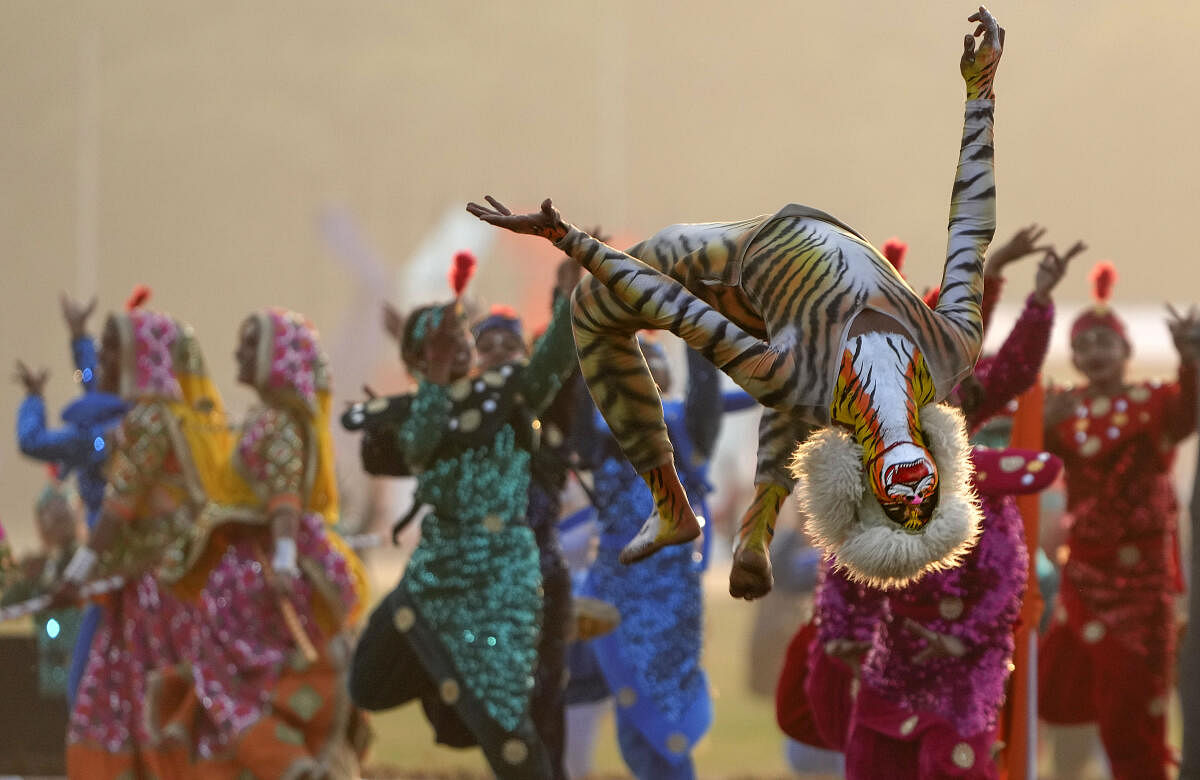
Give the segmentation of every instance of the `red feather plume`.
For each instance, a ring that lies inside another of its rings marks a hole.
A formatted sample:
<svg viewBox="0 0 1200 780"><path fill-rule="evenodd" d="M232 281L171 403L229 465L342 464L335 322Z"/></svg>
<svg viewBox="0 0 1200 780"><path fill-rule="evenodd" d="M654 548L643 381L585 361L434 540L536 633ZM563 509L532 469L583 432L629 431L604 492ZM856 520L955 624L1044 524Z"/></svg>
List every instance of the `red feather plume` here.
<svg viewBox="0 0 1200 780"><path fill-rule="evenodd" d="M469 251L463 250L456 253L450 275L450 283L456 297L460 297L474 274L477 264L476 257Z"/></svg>
<svg viewBox="0 0 1200 780"><path fill-rule="evenodd" d="M143 305L149 298L151 294L151 288L143 284L139 284L134 287L126 301L125 306L126 311L132 311Z"/></svg>
<svg viewBox="0 0 1200 780"><path fill-rule="evenodd" d="M896 237L892 237L885 242L882 248L882 253L889 262L898 272L902 273L903 264L908 250L908 244Z"/></svg>
<svg viewBox="0 0 1200 780"><path fill-rule="evenodd" d="M1090 272L1089 277L1092 287L1093 297L1100 303L1105 304L1110 300L1117 275L1116 267L1111 261L1105 260L1097 262Z"/></svg>
<svg viewBox="0 0 1200 780"><path fill-rule="evenodd" d="M489 316L500 316L512 319L519 319L517 311L511 306L503 304L494 304L489 311Z"/></svg>
<svg viewBox="0 0 1200 780"><path fill-rule="evenodd" d="M940 286L936 286L929 289L924 293L923 298L924 301L931 309L936 308L940 295Z"/></svg>

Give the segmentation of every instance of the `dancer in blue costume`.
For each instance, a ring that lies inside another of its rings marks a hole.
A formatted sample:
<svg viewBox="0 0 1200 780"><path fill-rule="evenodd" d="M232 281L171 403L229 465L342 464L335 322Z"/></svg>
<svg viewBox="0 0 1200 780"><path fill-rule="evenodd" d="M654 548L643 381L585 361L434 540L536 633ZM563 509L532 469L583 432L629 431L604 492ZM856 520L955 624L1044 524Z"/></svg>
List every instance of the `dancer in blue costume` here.
<svg viewBox="0 0 1200 780"><path fill-rule="evenodd" d="M640 780L666 780L695 777L691 751L713 721L706 674L701 666L702 626L701 574L706 563L712 533L704 533L704 552L698 555L691 545L670 546L631 567L618 563L619 552L655 508L649 491L610 436L605 436L594 474L600 535L599 550L580 593L613 603L621 613L621 623L613 632L590 643L609 692L615 697L618 738L625 764ZM732 410L754 404L743 392L723 397L716 368L697 353L688 350L689 382L685 401L663 401L664 415L675 453L675 464L691 504L705 517L706 467L715 445L723 407ZM668 390L671 379L663 349L643 340L642 349L661 393Z"/></svg>
<svg viewBox="0 0 1200 780"><path fill-rule="evenodd" d="M32 371L22 362L17 362L17 377L26 390L26 398L18 409L17 438L21 452L32 458L57 465L60 478L64 479L73 471L76 475L79 495L84 503L88 528L92 528L99 516L106 482L103 469L108 454L105 437L121 420L127 408L126 402L116 396L96 389L96 351L94 342L86 329L86 321L96 307L95 297L85 305L64 295L61 299L62 311L71 335L71 350L84 394L64 408L61 415L64 424L55 430L47 427L43 391L48 374L46 370ZM85 610L69 668L66 690L68 701L72 701L85 667L93 636L100 619L100 606L92 605ZM137 288L128 305L136 306L145 300L148 290Z"/></svg>

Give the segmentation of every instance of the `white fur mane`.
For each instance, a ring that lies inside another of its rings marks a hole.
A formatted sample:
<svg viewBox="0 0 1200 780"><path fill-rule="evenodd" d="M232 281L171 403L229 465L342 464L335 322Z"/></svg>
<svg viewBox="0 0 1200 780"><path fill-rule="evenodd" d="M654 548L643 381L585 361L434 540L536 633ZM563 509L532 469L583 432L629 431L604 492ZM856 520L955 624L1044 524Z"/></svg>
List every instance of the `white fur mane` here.
<svg viewBox="0 0 1200 780"><path fill-rule="evenodd" d="M837 427L822 428L797 447L791 466L798 503L805 520L805 529L815 545L823 549L850 578L883 589L902 587L929 572L956 567L974 544L980 531L982 513L969 481L973 470L962 412L946 405L932 404L921 408L919 418L939 474L939 502L929 522L920 533L908 533L887 517L870 488L862 463L862 451L849 433Z"/></svg>

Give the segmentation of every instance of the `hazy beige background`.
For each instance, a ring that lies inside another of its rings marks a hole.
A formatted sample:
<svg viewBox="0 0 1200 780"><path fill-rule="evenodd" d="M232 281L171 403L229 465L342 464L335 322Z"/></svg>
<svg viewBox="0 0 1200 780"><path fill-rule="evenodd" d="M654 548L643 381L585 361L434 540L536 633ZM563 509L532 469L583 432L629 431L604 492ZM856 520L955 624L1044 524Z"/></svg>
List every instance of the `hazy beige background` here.
<svg viewBox="0 0 1200 780"><path fill-rule="evenodd" d="M379 256L397 271L447 209L488 192L524 208L551 194L570 220L607 226L630 240L671 222L742 218L797 201L827 209L878 241L898 232L911 243L909 274L919 287L940 275L947 207L961 127L962 86L956 68L970 2L509 2L56 2L7 0L0 16L0 229L4 274L0 294L0 369L19 357L50 366L52 410L74 395L56 291L99 292L103 307L118 307L135 281L154 286L156 305L194 323L233 408L244 407L250 395L232 387L233 334L239 317L254 307L278 303L302 310L329 332L353 305L352 286L320 238L316 216L325 204L340 204L353 214ZM1030 219L1044 221L1064 244L1079 236L1122 265L1122 303L1197 297L1191 248L1196 240L1196 44L1200 7L1190 2L997 2L992 7L1010 34L998 84L997 155L1002 236ZM537 249L533 240L504 242L484 262L478 289L492 300L542 301L550 261L539 261L524 291L519 252ZM42 475L6 436L0 444L0 517L22 538ZM1062 299L1083 299L1085 262L1064 283ZM11 420L21 392L10 384L0 396L0 420ZM346 398L364 377L339 377ZM1013 273L1013 302L1031 277ZM380 344L368 358L388 357Z"/></svg>

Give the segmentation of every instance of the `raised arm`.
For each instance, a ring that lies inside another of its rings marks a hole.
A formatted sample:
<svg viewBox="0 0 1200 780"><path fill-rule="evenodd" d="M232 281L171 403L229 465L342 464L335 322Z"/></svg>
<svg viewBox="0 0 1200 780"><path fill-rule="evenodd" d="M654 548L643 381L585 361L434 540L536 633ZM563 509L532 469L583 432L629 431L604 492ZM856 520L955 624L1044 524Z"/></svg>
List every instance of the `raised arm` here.
<svg viewBox="0 0 1200 780"><path fill-rule="evenodd" d="M1002 51L1004 32L983 6L969 19L980 24L974 35L966 35L960 68L967 90L963 135L957 172L952 192L946 265L936 309L954 334L964 355L974 360L980 351L983 333L982 310L984 257L995 231L995 187L993 157L993 118L994 100L993 79ZM978 50L975 45L975 37L981 38Z"/></svg>
<svg viewBox="0 0 1200 780"><path fill-rule="evenodd" d="M64 293L59 297L64 319L70 331L72 355L76 368L79 372L85 392L92 392L95 388L96 352L94 342L87 332L86 322L96 308L97 300L95 296L85 303L71 298Z"/></svg>
<svg viewBox="0 0 1200 780"><path fill-rule="evenodd" d="M1192 434L1197 424L1197 367L1200 363L1200 313L1194 305L1184 315L1168 305L1169 313L1168 326L1175 347L1180 357L1177 382L1171 388L1165 411L1165 434L1176 442Z"/></svg>
<svg viewBox="0 0 1200 780"><path fill-rule="evenodd" d="M564 264L555 293L552 308L552 319L544 334L535 347L522 378L526 401L534 415L540 414L550 405L578 364L570 313L570 296L580 277L580 268L574 260L568 260Z"/></svg>
<svg viewBox="0 0 1200 780"><path fill-rule="evenodd" d="M24 363L17 361L16 378L26 391L26 397L19 408L17 419L17 436L19 449L25 455L42 461L67 463L73 466L87 457L85 448L90 446L85 432L70 424L58 430L47 428L43 390L48 374L44 369L39 372L31 371Z"/></svg>

